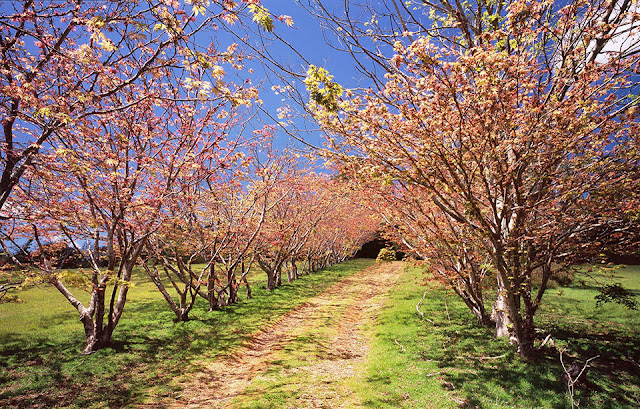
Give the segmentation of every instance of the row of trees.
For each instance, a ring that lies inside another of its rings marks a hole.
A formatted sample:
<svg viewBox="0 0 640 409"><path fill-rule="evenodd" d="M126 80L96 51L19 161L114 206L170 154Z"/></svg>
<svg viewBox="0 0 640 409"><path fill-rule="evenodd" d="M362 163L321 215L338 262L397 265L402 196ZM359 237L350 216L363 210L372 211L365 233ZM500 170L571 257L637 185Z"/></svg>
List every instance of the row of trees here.
<svg viewBox="0 0 640 409"><path fill-rule="evenodd" d="M357 198L337 180L302 169L298 159L271 151L269 129L256 132L260 140L231 139L214 131L209 134L204 124L211 122L217 131L220 124L199 116L195 131L190 131L194 118L183 103L173 118L167 118L167 105L161 117L157 117L143 103L108 117L109 122L81 129L77 139L66 138L64 146L41 152L37 165L28 171L12 196L12 215L3 221L3 244L6 254L22 253L12 259L27 277L27 284L47 283L58 289L78 312L87 337L86 354L108 345L124 309L133 276L144 270L167 302L179 321L186 321L199 296L205 298L211 310L237 302L239 289L243 286L251 296L247 275L255 264L266 273L269 291L282 284L283 271L288 282L352 256L369 237L376 224L367 211L356 204ZM61 269L69 259L60 252L71 250L87 267L77 270ZM75 292L80 289L90 292L90 302L83 303ZM32 239L36 249L28 252L20 244ZM172 121L176 127L173 133L166 128ZM142 115L142 120L129 116Z"/></svg>
<svg viewBox="0 0 640 409"><path fill-rule="evenodd" d="M361 182L358 188L306 172L290 157L276 155L269 146L273 128L256 128L252 119L261 100L245 69L248 27L257 22L259 35L267 37L278 21L290 25L290 17L272 15L256 0L177 3L116 1L105 4L72 0L46 4L26 0L11 3L0 19L0 81L3 135L0 213L6 255L29 239L41 250L27 254L41 279L56 287L78 311L86 331L88 353L107 344L122 314L135 265L142 265L180 320L185 319L198 296L206 298L211 309L234 302L252 264L266 271L268 289L348 255L367 237L373 218L353 201L367 202L387 223L390 235L427 260L435 273L452 286L482 323L496 325L497 335L512 334L523 357L534 354L535 316L550 279L568 264L600 252L602 244L628 248L638 244L638 198L638 10L633 0L495 1L348 2L338 14L321 0L303 2L341 41L335 45L353 56L367 87L346 91L323 69L312 66L301 76L312 100L305 108L327 132L330 149L326 152L340 168L341 176ZM85 306L66 285L80 276L60 272L47 246L63 241L86 257L86 283L92 297ZM269 47L254 47L266 68L282 76L284 90L300 102L299 81L285 81L294 72L269 55ZM498 301L491 309L484 305L485 277L495 277Z"/></svg>
<svg viewBox="0 0 640 409"><path fill-rule="evenodd" d="M367 22L356 19L354 10L335 15L319 1L314 10L341 38L373 85L369 89L343 91L326 71L311 66L305 83L312 98L308 106L326 131L332 148L328 153L370 192L394 239L427 260L433 272L451 286L483 324L496 325L496 335L513 335L523 357L535 355L535 317L551 278L572 263L602 253L604 243L614 243L638 250L639 191L638 154L638 17L636 5L628 1L566 2L542 1L452 2L440 0L419 2L393 2L384 8L361 4L358 11L373 15ZM493 277L498 299L493 307L485 306L486 277Z"/></svg>
<svg viewBox="0 0 640 409"><path fill-rule="evenodd" d="M26 0L6 6L14 10L0 15L0 103L4 133L0 187L0 230L4 251L27 278L26 283L45 283L56 288L78 312L86 337L85 354L108 345L125 308L132 277L144 269L179 320L186 320L198 297L205 297L211 310L236 302L242 284L250 291L246 275L256 263L266 272L269 290L281 284L284 271L288 280L351 256L368 236L356 225L373 226L365 212L355 206L352 196L328 177L302 171L296 156L274 152L272 145L273 129L250 122L260 101L257 88L252 86L241 47L220 30L236 27L239 32L255 22L269 32L278 19L288 24L288 16L270 16L257 0L200 2L87 2L75 0L47 4ZM58 248L72 248L88 267L75 271L62 271ZM82 302L77 290L89 291L89 302ZM24 251L29 240L37 250Z"/></svg>
<svg viewBox="0 0 640 409"><path fill-rule="evenodd" d="M198 102L163 105L159 115L151 100L79 126L63 139L49 141L53 147L40 153L35 166L29 169L12 195L12 215L3 221L4 249L10 255L10 246L23 252L12 260L23 268L29 283L47 283L58 289L78 312L87 337L86 354L108 345L124 310L131 281L138 265L142 266L180 321L186 320L198 297L206 299L211 310L236 302L242 284L250 292L247 276L255 261L266 272L268 290L282 284L282 272L287 271L287 281L352 256L369 236L358 226L374 226L366 212L355 204L356 199L335 180L304 170L294 157L271 151L269 128L254 132L251 138L230 138L228 131L236 124L234 115L226 114L227 122L214 117L221 108ZM60 269L66 260L55 247L73 248L89 267L77 271ZM89 304L83 303L75 292L79 287L90 292ZM26 240L33 240L37 250L26 253L21 245Z"/></svg>

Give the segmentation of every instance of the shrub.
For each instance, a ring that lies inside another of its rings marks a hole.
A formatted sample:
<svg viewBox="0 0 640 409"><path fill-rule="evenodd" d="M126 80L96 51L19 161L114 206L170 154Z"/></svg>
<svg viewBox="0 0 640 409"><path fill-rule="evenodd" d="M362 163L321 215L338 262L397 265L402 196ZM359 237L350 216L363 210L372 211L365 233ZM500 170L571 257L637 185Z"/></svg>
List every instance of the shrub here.
<svg viewBox="0 0 640 409"><path fill-rule="evenodd" d="M78 268L86 265L84 258L75 248L68 245L64 242L60 241L46 244L30 253L30 257L35 260L40 260L46 257L55 268Z"/></svg>
<svg viewBox="0 0 640 409"><path fill-rule="evenodd" d="M4 295L0 297L0 304L9 303L23 303L24 301L17 296L18 295L10 294L4 294Z"/></svg>
<svg viewBox="0 0 640 409"><path fill-rule="evenodd" d="M376 259L377 264L378 263L383 262L396 261L396 251L390 248L382 248L379 253Z"/></svg>
<svg viewBox="0 0 640 409"><path fill-rule="evenodd" d="M567 269L557 273L553 275L550 279L561 286L565 287L571 285L575 277L575 271L571 269Z"/></svg>
<svg viewBox="0 0 640 409"><path fill-rule="evenodd" d="M575 271L571 269L565 269L560 271L553 274L549 279L547 283L547 288L554 289L560 287L564 287L568 286L574 281ZM532 283L535 288L539 288L542 282L542 278L539 270L534 270L532 278Z"/></svg>

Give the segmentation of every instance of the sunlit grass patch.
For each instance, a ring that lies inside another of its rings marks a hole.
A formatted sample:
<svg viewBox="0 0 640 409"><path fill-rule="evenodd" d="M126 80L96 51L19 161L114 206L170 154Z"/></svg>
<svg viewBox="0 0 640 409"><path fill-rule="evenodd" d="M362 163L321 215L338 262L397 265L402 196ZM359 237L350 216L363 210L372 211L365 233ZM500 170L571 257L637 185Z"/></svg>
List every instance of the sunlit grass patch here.
<svg viewBox="0 0 640 409"><path fill-rule="evenodd" d="M577 273L571 285L550 289L543 300L543 307L537 317L541 338L550 332L555 344L555 349L547 348L534 363L524 363L506 341L492 339L492 330L478 325L466 306L450 292L433 285L429 288L420 286L422 274L418 269L409 268L391 292L385 309L380 316L367 368L367 382L358 389L368 407L429 407L438 408L466 406L488 408L520 407L559 408L570 407L558 351L563 348L567 362L582 361L592 356L600 355L589 372L590 389L576 393L583 407L637 407L640 403L640 368L633 369L633 361L640 363L640 313L612 304L595 307L598 283L621 282L625 288L640 294L640 267L634 266L604 272ZM426 317L436 322L435 326L420 317L415 307L426 289L427 294L420 308Z"/></svg>
<svg viewBox="0 0 640 409"><path fill-rule="evenodd" d="M36 405L47 407L67 406L80 408L118 406L144 401L149 396L172 396L180 387L176 379L183 379L198 370L200 362L228 353L248 340L251 334L261 329L339 280L372 264L373 260L353 260L307 276L269 292L262 283L267 280L257 271L250 278L254 297L247 301L241 292L240 303L207 313L206 300L200 300L190 315L191 321L175 324L173 314L160 295L139 270L134 285L131 289L123 317L114 334L113 346L87 356L80 355L84 340L83 332L75 311L57 291L45 287L30 289L19 293L25 304L0 304L0 407L14 407Z"/></svg>

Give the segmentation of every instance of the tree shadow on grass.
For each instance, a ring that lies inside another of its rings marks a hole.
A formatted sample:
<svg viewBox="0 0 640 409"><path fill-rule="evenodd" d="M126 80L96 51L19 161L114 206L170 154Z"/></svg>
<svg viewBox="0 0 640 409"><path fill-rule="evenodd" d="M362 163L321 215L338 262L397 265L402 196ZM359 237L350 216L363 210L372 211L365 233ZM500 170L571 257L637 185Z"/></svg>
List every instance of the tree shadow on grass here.
<svg viewBox="0 0 640 409"><path fill-rule="evenodd" d="M606 359L612 359L629 356L636 360L640 360L640 334L636 334L618 331L614 329L610 329L606 332L585 332L581 330L576 330L569 327L557 328L553 333L555 338L559 340L563 340L569 343L572 350L579 354L588 357L598 355Z"/></svg>
<svg viewBox="0 0 640 409"><path fill-rule="evenodd" d="M129 404L147 388L168 383L171 379L185 373L184 362L190 362L211 349L219 351L247 339L246 334L219 332L214 323L214 319L209 317L201 321L196 320L185 323L176 323L163 319L158 320L158 315L164 313L163 305L151 302L131 305L129 310L140 318L139 322L132 320L118 327L110 346L86 356L80 354L84 341L82 327L78 324L76 332L61 335L53 332L51 338L29 338L27 334L7 334L0 337L0 407L56 407L74 405L78 407L88 407L99 402L106 407L121 407ZM49 322L47 328L55 329L55 323ZM144 388L138 388L136 384L142 384ZM140 383L140 377L147 378Z"/></svg>
<svg viewBox="0 0 640 409"><path fill-rule="evenodd" d="M92 375L101 368L96 363L96 357L79 355L78 340L70 337L64 340L53 340L43 338L27 340L16 335L7 335L0 338L1 349L0 360L0 407L22 408L31 407L59 407L73 405L84 407L103 401L112 407L123 406L130 398L130 389L125 382L110 381L110 384L96 385L92 384Z"/></svg>
<svg viewBox="0 0 640 409"><path fill-rule="evenodd" d="M527 404L535 407L566 408L566 401L559 399L563 394L566 387L560 382L554 380L560 377L555 372L556 367L547 362L541 362L526 364L514 364L514 360L519 359L513 356L507 356L493 361L470 359L457 359L444 367L453 367L458 369L444 374L443 379L453 385L468 407L485 407L488 400L507 406L513 405L517 406L520 397L526 398Z"/></svg>
<svg viewBox="0 0 640 409"><path fill-rule="evenodd" d="M485 407L489 399L497 405L517 405L521 399L534 407L565 408L570 406L566 382L563 378L564 371L559 360L559 351L554 348L547 348L532 361L524 362L517 357L514 348L506 346L503 341L491 340L483 328L455 325L441 331L445 340L444 351L439 352L439 367L443 369L442 381L456 390L457 394L462 397L467 407ZM629 387L640 382L640 371L627 356L637 362L640 351L640 337L616 333L592 333L576 332L565 328L553 330L555 340L571 342L571 355L565 354L564 362L567 368L575 361L581 364L592 356L601 355L589 368L587 385L576 390L576 399L582 400L582 406L607 408L634 407L638 404L635 397L629 395ZM474 341L483 338L488 341L482 346Z"/></svg>

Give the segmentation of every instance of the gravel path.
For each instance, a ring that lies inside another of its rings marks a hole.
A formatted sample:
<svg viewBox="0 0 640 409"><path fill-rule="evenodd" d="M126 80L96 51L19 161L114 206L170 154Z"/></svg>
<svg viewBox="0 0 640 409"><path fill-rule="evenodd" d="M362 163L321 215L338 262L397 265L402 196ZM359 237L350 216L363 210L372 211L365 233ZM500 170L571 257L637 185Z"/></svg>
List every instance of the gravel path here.
<svg viewBox="0 0 640 409"><path fill-rule="evenodd" d="M330 287L326 291L284 315L265 330L254 335L248 345L229 356L208 364L202 372L184 388L177 401L156 403L155 407L196 408L234 408L258 398L270 387L270 383L281 386L290 379L294 384L284 385L292 390L291 397L284 406L294 408L353 408L362 406L349 386L358 382L360 375L357 367L366 359L369 349L368 343L373 329L373 323L389 289L394 285L400 273L402 262L377 264L344 279ZM285 361L295 355L294 364Z"/></svg>

